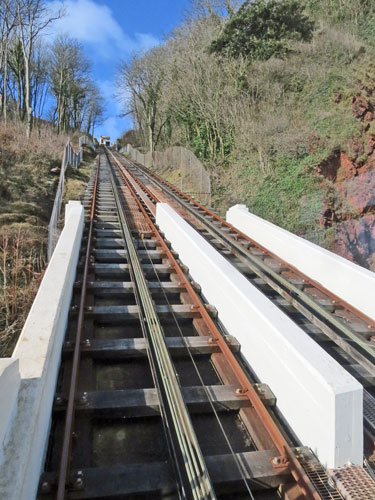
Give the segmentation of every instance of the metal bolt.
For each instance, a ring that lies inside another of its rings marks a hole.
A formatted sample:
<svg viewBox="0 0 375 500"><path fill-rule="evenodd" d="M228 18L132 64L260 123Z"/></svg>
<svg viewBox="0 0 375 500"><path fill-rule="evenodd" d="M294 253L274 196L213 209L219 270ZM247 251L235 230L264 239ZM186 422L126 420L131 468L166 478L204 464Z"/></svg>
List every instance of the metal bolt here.
<svg viewBox="0 0 375 500"><path fill-rule="evenodd" d="M84 404L85 403L87 403L88 399L88 397L87 392L84 392L80 399L80 402Z"/></svg>
<svg viewBox="0 0 375 500"><path fill-rule="evenodd" d="M49 482L46 481L42 483L41 487L42 491L47 492L50 490L50 486Z"/></svg>
<svg viewBox="0 0 375 500"><path fill-rule="evenodd" d="M82 478L78 477L75 481L74 486L75 484L75 487L80 489L83 488L84 484L84 482Z"/></svg>
<svg viewBox="0 0 375 500"><path fill-rule="evenodd" d="M91 344L90 339L86 339L85 338L84 343L86 346L90 346Z"/></svg>
<svg viewBox="0 0 375 500"><path fill-rule="evenodd" d="M61 397L59 396L58 395L55 399L56 404L61 405L62 403L63 402Z"/></svg>
<svg viewBox="0 0 375 500"><path fill-rule="evenodd" d="M201 286L196 282L194 281L190 281L191 285L196 292L201 292Z"/></svg>
<svg viewBox="0 0 375 500"><path fill-rule="evenodd" d="M94 309L93 308L92 306L88 306L87 308L86 306L86 310L89 312L90 312Z"/></svg>
<svg viewBox="0 0 375 500"><path fill-rule="evenodd" d="M276 465L280 463L280 459L279 457L275 457L272 459L272 463L275 465Z"/></svg>

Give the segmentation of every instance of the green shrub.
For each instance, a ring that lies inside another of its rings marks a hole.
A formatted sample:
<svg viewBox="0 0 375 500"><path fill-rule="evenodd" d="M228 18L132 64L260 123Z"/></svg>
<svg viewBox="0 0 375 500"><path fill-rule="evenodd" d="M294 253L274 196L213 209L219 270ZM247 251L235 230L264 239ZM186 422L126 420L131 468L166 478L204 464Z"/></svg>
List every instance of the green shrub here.
<svg viewBox="0 0 375 500"><path fill-rule="evenodd" d="M304 13L304 6L297 0L254 0L256 1L246 0L236 13L231 17L225 26L222 34L210 44L210 53L221 53L228 56L235 57L243 56L251 59L266 60L273 56L284 57L290 50L289 41L311 41L314 24Z"/></svg>

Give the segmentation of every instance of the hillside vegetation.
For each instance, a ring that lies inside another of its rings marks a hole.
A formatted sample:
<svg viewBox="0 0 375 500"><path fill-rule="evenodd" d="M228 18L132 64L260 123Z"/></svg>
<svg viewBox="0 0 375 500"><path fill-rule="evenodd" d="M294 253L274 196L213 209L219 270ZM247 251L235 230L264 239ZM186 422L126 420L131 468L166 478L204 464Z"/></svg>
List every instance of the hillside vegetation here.
<svg viewBox="0 0 375 500"><path fill-rule="evenodd" d="M26 126L19 123L0 123L0 142L1 146L0 159L0 356L9 355L17 339L37 290L46 264L47 228L56 191L63 150L67 137L57 134L50 125L44 124L33 130L30 138L26 140ZM68 166L65 187L65 199L80 199L88 180L92 163L90 151L85 151L85 161L77 172ZM77 146L79 133L72 137Z"/></svg>
<svg viewBox="0 0 375 500"><path fill-rule="evenodd" d="M168 37L162 45L134 58L131 63L122 62L118 74L119 94L134 120L133 144L146 150L161 149L174 145L186 146L202 159L211 172L214 204L223 213L232 203L245 203L255 213L285 228L336 251L368 267L375 265L370 259L371 239L375 237L375 224L372 216L375 205L369 198L363 175L370 175L374 165L375 127L373 94L375 97L375 3L369 0L248 0L244 2L196 1L190 17ZM364 202L347 203L350 189L354 190ZM351 188L342 183L354 181ZM353 251L363 245L363 250Z"/></svg>

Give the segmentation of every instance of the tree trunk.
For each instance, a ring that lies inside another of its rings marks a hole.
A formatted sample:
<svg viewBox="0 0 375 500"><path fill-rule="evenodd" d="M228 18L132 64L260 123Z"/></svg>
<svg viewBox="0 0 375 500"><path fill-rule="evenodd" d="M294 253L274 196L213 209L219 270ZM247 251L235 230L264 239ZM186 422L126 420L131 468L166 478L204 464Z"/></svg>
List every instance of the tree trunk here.
<svg viewBox="0 0 375 500"><path fill-rule="evenodd" d="M26 103L27 127L27 138L29 139L31 134L32 128L32 109L31 104L30 81L30 73L29 58L25 58L25 82L26 100L25 98Z"/></svg>
<svg viewBox="0 0 375 500"><path fill-rule="evenodd" d="M7 42L5 46L4 61L3 82L3 98L2 102L3 106L3 117L6 124L7 118L7 82L8 62L8 51Z"/></svg>

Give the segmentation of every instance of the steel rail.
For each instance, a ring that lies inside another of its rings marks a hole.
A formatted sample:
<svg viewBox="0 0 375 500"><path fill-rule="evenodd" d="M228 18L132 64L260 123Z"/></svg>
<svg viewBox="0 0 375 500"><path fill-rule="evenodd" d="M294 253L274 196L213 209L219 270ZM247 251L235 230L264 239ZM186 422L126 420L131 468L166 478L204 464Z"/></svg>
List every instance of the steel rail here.
<svg viewBox="0 0 375 500"><path fill-rule="evenodd" d="M164 340L164 334L149 291L133 241L126 218L121 206L112 173L111 181L120 217L123 221L122 228L125 238L129 259L135 279L134 283L140 296L142 309L145 316L145 320L150 336L152 347L156 354L156 361L162 376L161 381L166 393L169 408L172 418L175 432L178 439L184 465L187 473L189 490L184 492L186 498L214 500L216 497L206 465L182 395L181 391L169 353Z"/></svg>
<svg viewBox="0 0 375 500"><path fill-rule="evenodd" d="M216 340L218 345L230 366L236 375L241 385L240 394L247 397L264 425L276 448L280 454L280 457L275 457L277 466L282 470L289 469L299 487L303 492L306 499L313 499L318 500L322 498L320 497L287 441L265 406L249 380L247 375L237 359L233 353L191 284L178 264L173 254L163 239L162 236L140 201L134 188L128 180L116 158L112 154L118 167L118 171L122 179L133 194L134 198L137 203L139 208L144 215L148 223L158 238L162 247L163 251L169 260L174 266L181 284L185 284L186 290L193 302L193 307L198 311Z"/></svg>
<svg viewBox="0 0 375 500"><path fill-rule="evenodd" d="M310 282L314 286L333 298L333 302L344 305L352 312L364 319L362 313L350 307L341 300L314 282L290 265L259 245L250 238L212 212L180 192L166 181L160 179L156 174L147 172L141 167L136 165L148 179L155 183L160 188L167 191L170 196L187 210L206 227L208 232L226 246L230 246L232 252L269 286L289 302L308 319L317 326L336 344L360 364L371 376L375 376L375 351L373 347L364 342L345 325L322 307L296 286L271 269L259 258L250 254L245 248L231 237L226 235L190 206L191 202L224 225L252 244L257 246L279 261L285 267L291 269L304 279L306 284ZM143 185L142 187L157 202L157 196ZM366 317L366 322L372 327L373 321ZM163 183L171 190L176 191L179 195L169 192ZM188 199L190 203L180 200L180 196ZM138 183L142 182L129 172ZM351 342L357 345L356 349L352 348Z"/></svg>
<svg viewBox="0 0 375 500"><path fill-rule="evenodd" d="M75 400L77 388L80 360L81 348L81 342L85 309L87 282L88 273L90 262L90 258L93 228L95 212L98 181L100 165L100 156L98 156L94 186L91 201L91 205L89 221L89 229L85 259L77 325L71 375L70 379L68 401L65 419L61 460L59 465L58 480L58 484L56 498L58 500L64 500L65 496L66 484L70 466L70 456L74 421L75 405Z"/></svg>

